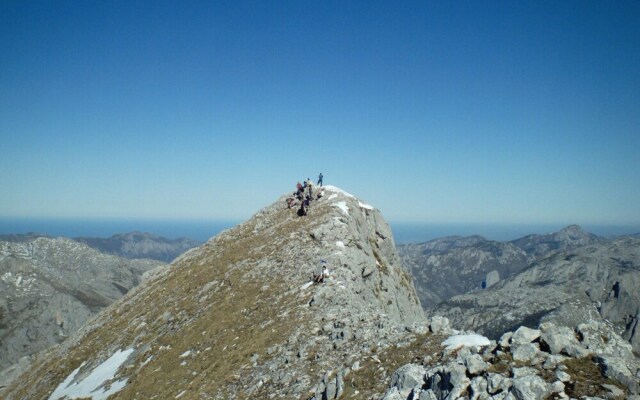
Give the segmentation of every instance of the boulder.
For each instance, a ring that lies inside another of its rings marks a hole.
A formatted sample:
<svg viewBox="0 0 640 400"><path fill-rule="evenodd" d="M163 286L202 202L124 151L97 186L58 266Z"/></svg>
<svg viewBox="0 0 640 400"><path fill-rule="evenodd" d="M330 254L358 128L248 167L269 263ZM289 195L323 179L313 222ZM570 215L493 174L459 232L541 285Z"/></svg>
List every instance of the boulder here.
<svg viewBox="0 0 640 400"><path fill-rule="evenodd" d="M422 366L415 364L406 364L395 371L392 376L390 386L395 387L401 392L408 389L412 389L417 386L422 386L425 382L424 378L425 376L425 371Z"/></svg>
<svg viewBox="0 0 640 400"><path fill-rule="evenodd" d="M525 344L521 344L513 347L512 352L513 360L526 363L531 363L531 361L535 359L539 352L539 346L535 343L529 343Z"/></svg>
<svg viewBox="0 0 640 400"><path fill-rule="evenodd" d="M473 375L477 375L487 370L489 366L483 359L479 354L473 354L466 358L464 362L467 368L469 374Z"/></svg>
<svg viewBox="0 0 640 400"><path fill-rule="evenodd" d="M551 386L540 377L536 375L529 375L513 379L513 385L512 392L516 399L521 400L537 400L546 398L551 392Z"/></svg>
<svg viewBox="0 0 640 400"><path fill-rule="evenodd" d="M559 354L571 345L579 345L574 332L571 328L564 326L553 326L541 332L541 342L548 347L550 354Z"/></svg>
<svg viewBox="0 0 640 400"><path fill-rule="evenodd" d="M515 344L528 344L534 341L539 338L541 334L540 330L536 329L532 329L525 326L521 326L514 332L511 341L512 345Z"/></svg>

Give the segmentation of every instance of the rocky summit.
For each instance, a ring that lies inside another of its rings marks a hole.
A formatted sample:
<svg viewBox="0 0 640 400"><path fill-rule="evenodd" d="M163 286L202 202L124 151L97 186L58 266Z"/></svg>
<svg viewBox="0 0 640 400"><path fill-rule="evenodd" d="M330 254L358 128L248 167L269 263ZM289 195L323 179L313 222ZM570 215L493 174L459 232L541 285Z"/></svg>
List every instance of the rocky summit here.
<svg viewBox="0 0 640 400"><path fill-rule="evenodd" d="M138 286L87 324L75 335L38 359L34 366L5 392L6 399L30 399L78 397L142 399L205 398L228 399L265 398L335 398L357 390L345 384L350 373L371 361L369 356L407 338L414 326L424 325L425 319L409 275L399 262L390 229L378 210L340 189L328 186L318 191L323 196L312 201L307 216L298 216L295 208L287 209L284 196L239 226L221 233L203 245L182 255L167 269ZM323 265L328 265L329 273L324 283L313 283L313 273ZM107 376L108 384L89 387L86 381L100 374Z"/></svg>
<svg viewBox="0 0 640 400"><path fill-rule="evenodd" d="M0 388L29 366L29 356L61 342L78 329L93 315L120 297L141 281L144 273L162 264L152 260L129 260L100 253L83 244L64 238L25 237L24 240L14 242L0 241L0 339Z"/></svg>

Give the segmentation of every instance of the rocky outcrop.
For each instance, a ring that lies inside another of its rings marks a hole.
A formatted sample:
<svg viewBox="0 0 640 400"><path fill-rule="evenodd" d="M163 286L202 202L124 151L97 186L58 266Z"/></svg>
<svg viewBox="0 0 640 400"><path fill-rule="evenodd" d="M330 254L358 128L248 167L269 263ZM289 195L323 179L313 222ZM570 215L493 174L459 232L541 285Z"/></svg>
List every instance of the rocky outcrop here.
<svg viewBox="0 0 640 400"><path fill-rule="evenodd" d="M321 189L322 197L312 202L307 216L300 217L285 205L286 196L259 212L246 222L220 234L203 245L182 255L167 269L161 271L105 310L71 338L42 357L4 394L7 399L42 399L56 390L56 398L77 389L90 372L114 368L107 382L98 382L92 392L77 394L82 398L109 391L117 398L336 398L354 388L346 383L372 357L393 345L407 342L428 327L409 275L399 262L389 226L375 208L334 186ZM324 283L313 284L313 272L324 263L329 266L329 276Z"/></svg>
<svg viewBox="0 0 640 400"><path fill-rule="evenodd" d="M602 241L570 251L558 251L534 263L528 268L515 276L502 280L487 290L453 297L430 310L430 314L448 316L454 326L476 330L490 337L495 338L521 325L536 327L540 322L553 321L561 325L573 326L591 320L610 321L621 336L629 341L636 351L640 351L640 340L638 336L638 318L640 311L640 239L628 237L611 241Z"/></svg>
<svg viewBox="0 0 640 400"><path fill-rule="evenodd" d="M445 355L439 364L405 364L395 371L388 389L381 399L436 400L452 399L535 400L549 398L563 399L576 398L605 399L640 399L640 360L634 357L630 345L605 324L590 321L573 329L546 323L538 329L520 328L514 332L506 332L498 343L486 341L482 343L472 334L451 336L445 343L457 343L445 349ZM519 357L523 354L528 354L526 358Z"/></svg>
<svg viewBox="0 0 640 400"><path fill-rule="evenodd" d="M56 239L40 237L18 242L0 242L0 340L0 370L15 366L0 374L0 387L28 366L29 356L62 342L77 330L93 315L119 298L140 282L144 273L162 264L152 260L130 260L103 254L75 241L60 238Z"/></svg>
<svg viewBox="0 0 640 400"><path fill-rule="evenodd" d="M181 254L192 248L200 245L203 243L187 238L169 239L144 232L135 231L127 233L119 234L106 238L97 238L79 237L74 239L106 254L111 254L131 259L139 259L144 258L157 260L169 263Z"/></svg>
<svg viewBox="0 0 640 400"><path fill-rule="evenodd" d="M403 263L413 276L421 303L426 310L431 307L454 296L485 287L495 283L496 278L501 279L511 276L527 267L533 258L514 244L488 240L479 236L461 237L456 236L433 240L425 243L415 244L399 245L398 250ZM487 279L491 280L491 284L487 285Z"/></svg>

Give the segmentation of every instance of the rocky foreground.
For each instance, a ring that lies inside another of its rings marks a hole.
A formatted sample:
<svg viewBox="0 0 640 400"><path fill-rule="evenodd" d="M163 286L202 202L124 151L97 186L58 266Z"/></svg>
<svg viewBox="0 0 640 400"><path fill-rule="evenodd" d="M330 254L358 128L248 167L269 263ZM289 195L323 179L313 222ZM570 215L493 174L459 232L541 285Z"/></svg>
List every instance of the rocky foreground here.
<svg viewBox="0 0 640 400"><path fill-rule="evenodd" d="M497 400L536 399L640 399L640 362L633 354L630 343L619 337L608 325L598 322L583 323L573 329L548 323L541 324L540 329L521 327L514 332L507 332L496 342L473 333L451 332L446 318L434 318L430 329L451 335L442 343L447 346L441 353L427 356L418 363L409 363L396 370L390 379L390 387L383 396L382 400L428 400L461 399Z"/></svg>

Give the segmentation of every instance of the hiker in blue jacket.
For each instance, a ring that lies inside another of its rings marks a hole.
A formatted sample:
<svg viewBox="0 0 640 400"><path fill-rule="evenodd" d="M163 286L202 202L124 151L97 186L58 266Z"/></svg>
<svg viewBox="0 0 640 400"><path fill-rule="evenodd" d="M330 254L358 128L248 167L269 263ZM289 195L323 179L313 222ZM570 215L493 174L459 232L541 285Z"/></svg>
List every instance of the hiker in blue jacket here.
<svg viewBox="0 0 640 400"><path fill-rule="evenodd" d="M317 185L320 186L324 185L323 184L323 175L324 174L320 173L318 179Z"/></svg>

